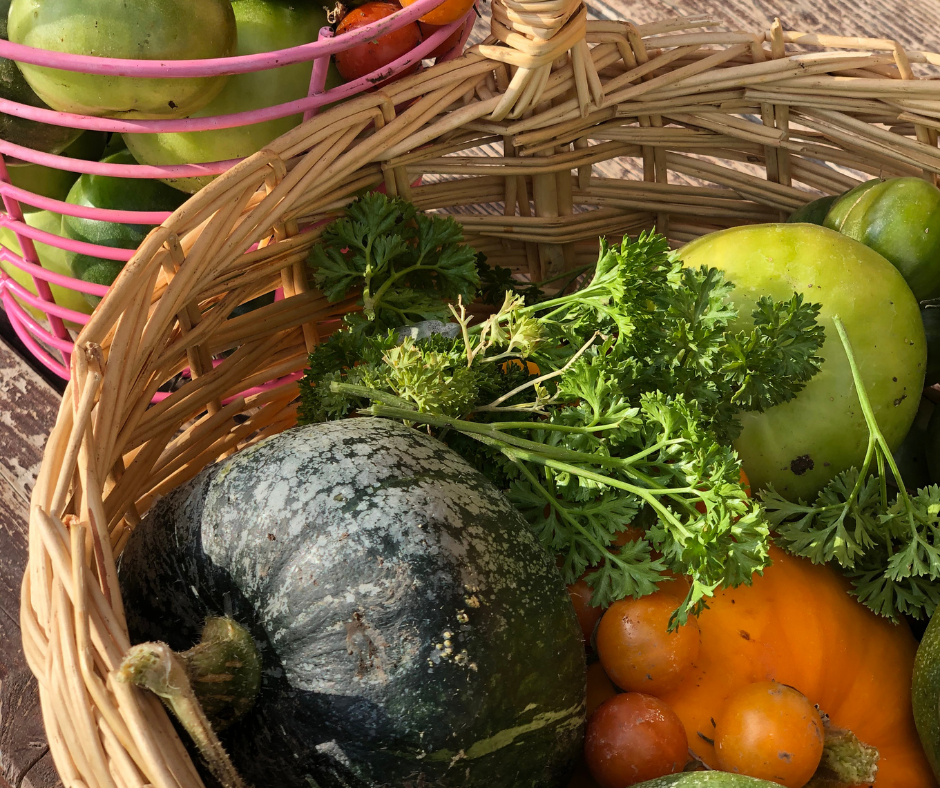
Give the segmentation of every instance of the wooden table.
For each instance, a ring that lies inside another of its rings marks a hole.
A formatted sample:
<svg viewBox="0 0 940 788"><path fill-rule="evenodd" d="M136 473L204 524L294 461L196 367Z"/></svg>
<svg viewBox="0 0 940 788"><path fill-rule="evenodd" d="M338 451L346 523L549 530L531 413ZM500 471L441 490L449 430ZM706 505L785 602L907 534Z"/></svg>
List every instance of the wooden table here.
<svg viewBox="0 0 940 788"><path fill-rule="evenodd" d="M30 490L34 483L45 439L53 424L58 407L61 385L53 385L20 357L10 339L9 327L0 311L0 683L0 788L52 788L58 784L41 724L36 690L21 653L18 610L20 581L26 560L26 525ZM809 32L895 39L904 47L940 53L940 0L780 0L774 3L763 0L587 0L593 17L604 19L629 19L639 24L677 15L706 14L722 21L731 29L752 31L765 30L777 15L787 28Z"/></svg>
<svg viewBox="0 0 940 788"><path fill-rule="evenodd" d="M0 788L47 788L58 784L41 723L35 682L25 663L20 644L19 615L19 586L26 562L27 547L26 528L30 493L35 480L47 435L54 423L60 400L60 393L22 359L10 338L12 333L4 315L0 311Z"/></svg>

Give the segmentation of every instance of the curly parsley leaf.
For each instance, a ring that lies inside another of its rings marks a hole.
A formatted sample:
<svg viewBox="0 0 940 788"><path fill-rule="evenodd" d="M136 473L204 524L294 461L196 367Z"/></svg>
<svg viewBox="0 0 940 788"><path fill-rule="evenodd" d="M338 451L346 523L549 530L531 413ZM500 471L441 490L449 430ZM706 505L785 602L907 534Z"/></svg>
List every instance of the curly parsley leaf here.
<svg viewBox="0 0 940 788"><path fill-rule="evenodd" d="M374 322L381 328L393 328L428 319L446 319L448 315L446 300L473 299L480 282L475 252L463 242L462 228L453 218L419 213L410 203L373 192L360 197L348 207L344 216L334 221L323 230L319 243L312 248L309 258L316 284L332 303L344 299L355 289L361 290L362 315L351 315L347 323L354 328Z"/></svg>
<svg viewBox="0 0 940 788"><path fill-rule="evenodd" d="M837 475L819 494L813 504L787 501L771 488L762 495L769 521L776 525L780 543L789 552L806 557L816 563L835 562L850 579L859 600L880 615L896 620L903 614L918 618L930 618L940 600L940 590L936 582L940 577L940 488L932 486L918 490L913 496L908 493L888 445L876 421L845 330L840 318L834 317L835 323L848 358L861 408L869 430L869 443L862 469L852 468ZM898 487L897 495L889 499L886 475L873 472L886 466Z"/></svg>

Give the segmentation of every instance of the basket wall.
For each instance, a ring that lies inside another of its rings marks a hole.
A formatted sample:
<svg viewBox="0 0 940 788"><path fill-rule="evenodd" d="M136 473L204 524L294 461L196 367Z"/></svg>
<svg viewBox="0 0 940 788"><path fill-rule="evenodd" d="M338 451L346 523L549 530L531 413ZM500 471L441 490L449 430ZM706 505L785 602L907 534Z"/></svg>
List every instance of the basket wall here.
<svg viewBox="0 0 940 788"><path fill-rule="evenodd" d="M655 225L677 245L709 231L738 224L779 220L820 193L838 193L871 176L914 175L934 180L939 172L940 84L913 70L940 64L940 55L904 51L892 41L810 36L779 27L758 34L710 32L708 19L675 19L638 27L626 22L578 22L577 10L568 13L551 48L516 18L517 32L498 25L514 13L496 5L493 38L463 57L322 114L220 177L178 210L144 242L78 338L72 374L32 497L29 563L23 586L22 626L26 656L40 683L45 724L57 767L66 786L191 788L202 784L158 701L112 678L128 644L113 560L151 502L220 457L295 423L296 374L305 366L308 352L356 301L330 304L308 284L305 259L322 226L362 189L382 185L425 209L458 212L470 243L495 263L536 281L550 278L595 261L598 235L615 237ZM283 286L285 300L232 319L233 307ZM194 376L164 401L149 405L158 388L187 367ZM602 168L638 168L643 180L597 175ZM238 392L272 381L263 392L246 397ZM573 24L577 34L557 44ZM233 351L215 368L212 358Z"/></svg>

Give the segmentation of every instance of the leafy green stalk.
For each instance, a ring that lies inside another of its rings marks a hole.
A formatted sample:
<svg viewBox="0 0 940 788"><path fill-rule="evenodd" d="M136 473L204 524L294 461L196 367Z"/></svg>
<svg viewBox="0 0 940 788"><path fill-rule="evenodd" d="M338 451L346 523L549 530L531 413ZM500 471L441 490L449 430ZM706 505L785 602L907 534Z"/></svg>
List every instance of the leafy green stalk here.
<svg viewBox="0 0 940 788"><path fill-rule="evenodd" d="M836 562L852 581L858 598L875 612L895 620L903 613L917 618L930 617L940 600L940 591L933 582L940 576L940 487L931 486L909 494L872 409L846 330L840 318L836 315L834 322L848 359L861 409L869 431L867 450L860 470L853 467L835 477L819 494L814 504L788 502L771 488L762 495L770 521L776 525L780 541L789 552L810 558L814 563ZM895 481L898 491L894 499L888 499L887 471Z"/></svg>
<svg viewBox="0 0 940 788"><path fill-rule="evenodd" d="M561 558L563 576L569 584L584 575L593 588L595 605L649 593L671 572L691 577L691 588L674 621L681 622L721 586L745 583L768 565L769 529L760 507L741 489L739 460L729 445L740 428L735 415L743 410L765 408L792 398L818 369L822 330L815 321L819 306L804 303L798 294L783 304L762 298L748 321L740 320L728 297L733 287L717 269L686 269L663 237L648 233L613 247L603 242L593 275L579 290L544 300L529 300L507 286L496 312L481 322L472 321L463 305L469 294L441 290L457 336L399 337L392 318L376 318L367 330L355 325L316 349L301 388L301 421L337 419L358 411L421 426L451 446L504 491L548 549ZM373 253L363 249L346 262L355 269L349 282L371 276ZM387 278L384 292L374 276L367 289L385 304L403 280ZM644 537L620 545L630 523L644 523ZM334 245L349 242L350 231L343 229ZM340 282L341 269L330 275Z"/></svg>

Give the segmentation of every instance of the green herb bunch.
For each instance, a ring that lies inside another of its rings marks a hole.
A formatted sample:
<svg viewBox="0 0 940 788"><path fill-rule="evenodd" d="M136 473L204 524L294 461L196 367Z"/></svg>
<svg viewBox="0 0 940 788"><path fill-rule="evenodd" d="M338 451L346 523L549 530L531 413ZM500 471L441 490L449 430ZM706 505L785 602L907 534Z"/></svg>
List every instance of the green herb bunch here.
<svg viewBox="0 0 940 788"><path fill-rule="evenodd" d="M837 316L835 324L847 354L861 408L869 430L868 447L861 468L851 468L839 474L820 492L812 506L803 501L794 503L783 498L771 487L762 495L769 519L776 527L781 545L791 553L809 558L815 563L835 562L851 580L858 599L877 613L895 620L903 613L922 620L931 617L940 600L940 509L940 487L934 485L909 493L874 415L845 328ZM893 479L898 493L889 496L888 478Z"/></svg>
<svg viewBox="0 0 940 788"><path fill-rule="evenodd" d="M612 247L603 242L593 276L577 291L532 303L510 289L491 317L475 324L464 308L465 291L445 306L457 328L456 337L401 338L377 308L374 319L380 331L364 332L359 321L316 349L301 387L301 420L309 422L340 418L355 412L400 420L433 432L490 477L508 495L550 551L561 556L565 582L573 583L587 571L595 605L652 592L668 572L691 576L691 587L673 622L682 623L720 586L747 583L768 565L769 528L760 505L749 499L741 486L739 460L729 444L739 430L736 414L790 400L819 368L823 330L815 322L819 305L805 304L797 293L788 302L758 301L748 325L741 324L727 297L733 286L715 269L685 269L662 237L651 233ZM334 300L344 297L362 275L335 265L317 270L318 280ZM629 524L644 524L645 537L619 544ZM449 283L439 291L446 301L457 289ZM336 243L351 243L339 229Z"/></svg>

